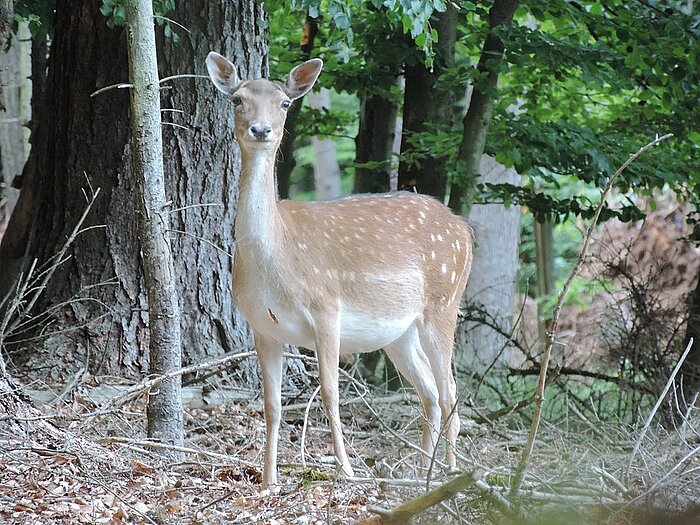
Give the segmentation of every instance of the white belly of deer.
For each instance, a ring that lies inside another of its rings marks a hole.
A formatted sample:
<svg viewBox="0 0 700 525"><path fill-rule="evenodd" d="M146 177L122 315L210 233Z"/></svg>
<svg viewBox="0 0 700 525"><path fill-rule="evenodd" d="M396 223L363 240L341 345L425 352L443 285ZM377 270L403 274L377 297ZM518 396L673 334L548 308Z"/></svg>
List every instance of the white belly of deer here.
<svg viewBox="0 0 700 525"><path fill-rule="evenodd" d="M414 323L418 316L418 312L412 312L404 317L396 318L379 318L360 311L345 310L341 308L340 323L340 350L341 354L367 352L379 349L399 338Z"/></svg>
<svg viewBox="0 0 700 525"><path fill-rule="evenodd" d="M253 329L266 336L281 342L295 345L314 350L315 345L312 314L306 306L301 304L289 305L282 304L276 297L266 291L259 290L254 300L243 302L240 306L242 312ZM392 318L372 316L362 311L345 307L341 302L338 315L341 353L358 353L376 350L398 339L415 321L419 316L420 312L409 312L401 317Z"/></svg>

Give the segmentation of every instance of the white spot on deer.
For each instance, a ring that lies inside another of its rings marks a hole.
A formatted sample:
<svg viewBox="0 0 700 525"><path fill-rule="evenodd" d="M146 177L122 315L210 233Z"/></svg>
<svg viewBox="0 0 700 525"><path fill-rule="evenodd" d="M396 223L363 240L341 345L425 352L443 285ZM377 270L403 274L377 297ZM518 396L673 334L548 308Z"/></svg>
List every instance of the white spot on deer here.
<svg viewBox="0 0 700 525"><path fill-rule="evenodd" d="M436 257L436 253L437 252L433 251L431 253L431 258L434 260Z"/></svg>
<svg viewBox="0 0 700 525"><path fill-rule="evenodd" d="M445 263L443 263L441 267L441 270L443 274L446 274L447 272L447 267Z"/></svg>
<svg viewBox="0 0 700 525"><path fill-rule="evenodd" d="M423 211L419 211L419 217L423 219L425 219L426 216L424 212Z"/></svg>
<svg viewBox="0 0 700 525"><path fill-rule="evenodd" d="M410 222L409 227L411 230L415 230L416 228L415 224L411 223Z"/></svg>
<svg viewBox="0 0 700 525"><path fill-rule="evenodd" d="M431 234L430 237L431 238L431 242L435 242L435 238L434 234Z"/></svg>
<svg viewBox="0 0 700 525"><path fill-rule="evenodd" d="M461 248L459 240L456 240L456 250L459 251L461 250Z"/></svg>
<svg viewBox="0 0 700 525"><path fill-rule="evenodd" d="M456 280L456 273L454 270L451 275L451 283L453 283L454 284Z"/></svg>
<svg viewBox="0 0 700 525"><path fill-rule="evenodd" d="M315 274L320 274L320 271L318 267L314 266L313 265L313 270Z"/></svg>
<svg viewBox="0 0 700 525"><path fill-rule="evenodd" d="M305 251L307 249L307 245L304 243L301 242L297 244L297 245L300 250Z"/></svg>
<svg viewBox="0 0 700 525"><path fill-rule="evenodd" d="M437 236L437 240L440 241L444 240L443 239L442 235L438 234Z"/></svg>
<svg viewBox="0 0 700 525"><path fill-rule="evenodd" d="M420 224L424 224L424 219L419 217L418 220L418 221Z"/></svg>

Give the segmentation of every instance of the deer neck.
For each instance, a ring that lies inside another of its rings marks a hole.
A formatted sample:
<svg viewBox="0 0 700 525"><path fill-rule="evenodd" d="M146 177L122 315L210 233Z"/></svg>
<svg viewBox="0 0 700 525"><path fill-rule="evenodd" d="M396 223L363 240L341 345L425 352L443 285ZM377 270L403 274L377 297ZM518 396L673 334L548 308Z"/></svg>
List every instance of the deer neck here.
<svg viewBox="0 0 700 525"><path fill-rule="evenodd" d="M277 194L275 184L275 166L276 150L255 150L247 151L241 148L241 172L240 187L235 226L237 243L246 247L243 251L249 253L254 257L270 257L283 240L283 223L277 207Z"/></svg>

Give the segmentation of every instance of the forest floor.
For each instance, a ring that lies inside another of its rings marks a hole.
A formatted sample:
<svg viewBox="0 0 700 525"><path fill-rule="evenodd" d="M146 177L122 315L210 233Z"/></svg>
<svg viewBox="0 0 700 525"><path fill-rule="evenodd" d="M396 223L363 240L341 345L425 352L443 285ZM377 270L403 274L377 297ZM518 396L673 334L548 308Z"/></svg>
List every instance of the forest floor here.
<svg viewBox="0 0 700 525"><path fill-rule="evenodd" d="M169 459L142 437L145 425L143 399L123 406L117 411L95 419L95 404L90 398L94 384L88 380L60 401L42 405L42 413L0 418L0 524L348 524L371 515L367 507L389 509L426 491L426 481L416 473L417 455L410 443L418 443L420 422L417 403L409 393L358 396L345 393L342 412L348 449L357 478L336 480L327 425L318 400L286 409L281 431L280 484L270 489L260 489L264 424L258 401L186 409L186 443L182 459ZM529 523L656 523L637 519L606 521L601 516L635 508L686 509L685 520L674 518L673 525L700 524L700 416L686 417L672 432L654 424L644 435L572 414L570 419L544 423L523 487L522 497L530 514L540 516ZM419 516L413 523L502 523L508 485L521 454L527 433L520 418L507 416L494 422L477 424L465 414L458 447L460 469L478 471L481 483ZM448 479L436 464L432 488ZM636 442L641 445L632 458Z"/></svg>

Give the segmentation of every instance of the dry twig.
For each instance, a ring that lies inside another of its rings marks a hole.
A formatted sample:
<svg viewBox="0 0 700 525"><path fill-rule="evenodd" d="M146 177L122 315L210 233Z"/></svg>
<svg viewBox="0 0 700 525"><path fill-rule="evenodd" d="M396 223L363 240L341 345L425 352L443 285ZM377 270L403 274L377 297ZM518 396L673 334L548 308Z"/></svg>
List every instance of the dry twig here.
<svg viewBox="0 0 700 525"><path fill-rule="evenodd" d="M615 181L623 171L643 153L657 144L671 137L672 133L657 138L641 148L619 167L617 171L610 177L600 196L600 200L583 240L583 244L576 262L559 295L552 316L552 320L548 332L544 350L541 360L541 364L536 391L535 405L532 422L526 443L511 486L511 497L517 496L521 486L524 474L532 454L541 418L544 401L544 393L547 381L547 373L552 350L557 332L560 313L569 290L584 261L592 235L605 204L605 198L612 188Z"/></svg>

